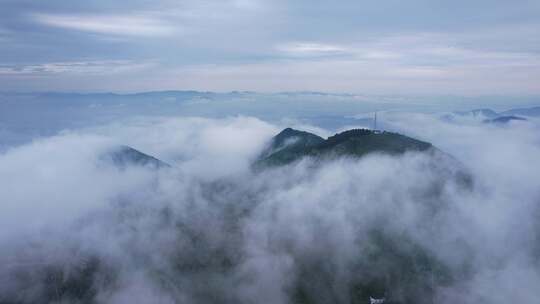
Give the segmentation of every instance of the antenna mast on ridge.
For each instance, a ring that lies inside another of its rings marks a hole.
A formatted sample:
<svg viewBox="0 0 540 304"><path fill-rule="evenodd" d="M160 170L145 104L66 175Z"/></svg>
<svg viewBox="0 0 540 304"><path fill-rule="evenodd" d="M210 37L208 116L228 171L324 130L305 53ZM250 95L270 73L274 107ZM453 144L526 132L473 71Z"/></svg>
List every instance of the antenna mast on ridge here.
<svg viewBox="0 0 540 304"><path fill-rule="evenodd" d="M378 130L377 125L377 112L374 112L373 128L373 132L376 134L382 133L382 131Z"/></svg>

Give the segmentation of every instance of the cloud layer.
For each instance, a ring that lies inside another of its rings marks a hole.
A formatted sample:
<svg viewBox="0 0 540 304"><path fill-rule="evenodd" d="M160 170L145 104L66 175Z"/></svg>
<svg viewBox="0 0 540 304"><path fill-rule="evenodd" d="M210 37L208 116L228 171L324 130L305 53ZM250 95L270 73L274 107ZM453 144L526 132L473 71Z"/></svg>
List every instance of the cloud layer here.
<svg viewBox="0 0 540 304"><path fill-rule="evenodd" d="M256 174L249 170L249 165L270 137L281 128L253 118L206 119L198 118L134 120L129 124L116 124L67 133L9 150L0 156L2 210L0 220L6 224L0 236L0 295L34 303L37 297L56 299L68 283L91 286L91 293L63 295L81 299L93 298L106 303L128 303L136 299L143 302L174 303L259 302L290 303L303 297L314 303L347 303L355 297L352 286L371 284L380 274L399 269L417 274L410 279L427 289L417 293L431 297L415 301L443 303L506 303L512 300L531 302L539 296L535 287L540 281L537 214L540 197L537 155L540 151L536 121L520 123L504 128L480 124L448 124L425 114L384 114L385 123L426 140L455 155L473 174L475 187L467 190L447 179L439 192L432 192L433 183L441 179L440 173L432 169L430 158L420 154L408 154L398 157L373 155L357 160L336 160L314 169L308 160ZM118 144L127 144L173 164L174 168L158 172L143 168L116 169L100 162L99 154ZM392 264L420 249L436 267L425 273L416 259L404 264ZM377 248L389 240L393 245L393 257ZM391 294L404 296L412 290L402 283ZM454 275L451 280L443 278L447 270Z"/></svg>

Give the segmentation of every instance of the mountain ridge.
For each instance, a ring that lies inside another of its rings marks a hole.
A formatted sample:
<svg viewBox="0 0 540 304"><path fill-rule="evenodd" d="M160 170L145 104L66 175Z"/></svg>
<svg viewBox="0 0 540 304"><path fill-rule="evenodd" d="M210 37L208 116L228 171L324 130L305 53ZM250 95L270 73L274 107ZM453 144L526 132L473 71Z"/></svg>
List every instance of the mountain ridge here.
<svg viewBox="0 0 540 304"><path fill-rule="evenodd" d="M353 129L338 133L325 139L312 133L297 130L290 128L286 128L274 137L260 155L255 164L256 167L263 167L279 165L283 165L294 162L304 157L326 158L341 157L360 157L375 152L394 155L404 153L410 151L425 151L433 148L432 144L396 133L383 131L375 131L367 129Z"/></svg>

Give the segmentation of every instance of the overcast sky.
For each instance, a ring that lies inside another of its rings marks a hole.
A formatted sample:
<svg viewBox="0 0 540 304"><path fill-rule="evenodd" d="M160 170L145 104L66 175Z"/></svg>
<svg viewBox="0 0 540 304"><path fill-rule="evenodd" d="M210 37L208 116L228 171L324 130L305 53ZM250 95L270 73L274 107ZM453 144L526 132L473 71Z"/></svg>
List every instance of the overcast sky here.
<svg viewBox="0 0 540 304"><path fill-rule="evenodd" d="M0 91L109 91L126 92L169 89L277 91L296 91L300 90L380 94L540 95L540 0L459 0L449 1L427 0L330 1L304 0L289 1L281 0L144 0L122 1L100 0L75 1L55 0L0 0Z"/></svg>

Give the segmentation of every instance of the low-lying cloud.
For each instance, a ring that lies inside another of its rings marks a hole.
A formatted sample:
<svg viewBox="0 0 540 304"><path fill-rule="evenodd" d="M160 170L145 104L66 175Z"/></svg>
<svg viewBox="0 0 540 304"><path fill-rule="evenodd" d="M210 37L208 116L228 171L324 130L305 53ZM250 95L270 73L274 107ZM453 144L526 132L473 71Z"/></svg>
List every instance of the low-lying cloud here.
<svg viewBox="0 0 540 304"><path fill-rule="evenodd" d="M287 166L254 173L249 167L267 141L282 128L253 118L241 117L215 120L199 118L133 120L129 123L69 132L11 149L0 155L0 221L4 223L0 238L0 301L28 303L44 302L167 303L349 303L365 296L353 292L388 277L386 285L395 289L377 292L406 300L411 293L430 297L414 299L419 303L506 303L510 301L532 302L540 296L536 286L540 284L538 206L540 195L539 144L535 122L503 128L480 124L463 125L441 122L428 115L408 113L385 117L393 127L432 143L460 159L475 180L473 188L465 189L433 168L433 159L423 154L412 153L400 156L370 155L361 159L339 159L314 167L309 159ZM142 167L119 169L101 162L99 155L118 144L126 144L166 161L173 168L158 171ZM406 263L399 262L418 251L436 266L426 271L416 258ZM391 278L405 276L405 271L411 271L410 283L394 282ZM434 182L440 185L439 191L433 191Z"/></svg>

